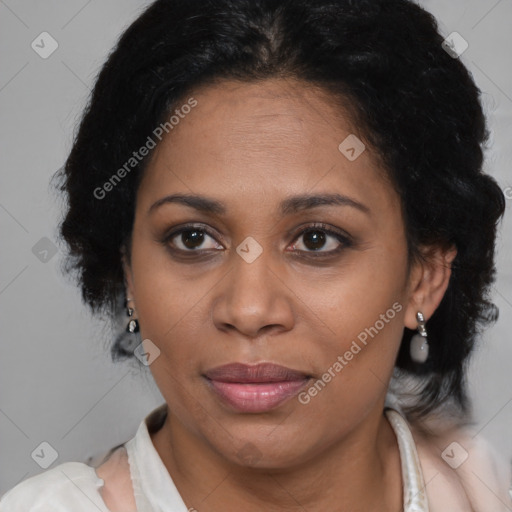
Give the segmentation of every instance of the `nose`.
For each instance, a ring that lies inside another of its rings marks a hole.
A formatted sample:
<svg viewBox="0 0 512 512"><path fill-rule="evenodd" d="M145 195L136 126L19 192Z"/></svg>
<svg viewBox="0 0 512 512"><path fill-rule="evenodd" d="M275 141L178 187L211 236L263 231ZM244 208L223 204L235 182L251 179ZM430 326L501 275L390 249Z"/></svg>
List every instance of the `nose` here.
<svg viewBox="0 0 512 512"><path fill-rule="evenodd" d="M232 257L233 261L231 269L216 290L218 294L213 301L213 309L212 313L214 325L221 331L236 331L251 339L274 332L284 332L292 329L294 323L293 298L293 293L286 285L284 281L284 273L279 271L276 265L271 266L269 251L264 251L256 260L249 263L234 252Z"/></svg>

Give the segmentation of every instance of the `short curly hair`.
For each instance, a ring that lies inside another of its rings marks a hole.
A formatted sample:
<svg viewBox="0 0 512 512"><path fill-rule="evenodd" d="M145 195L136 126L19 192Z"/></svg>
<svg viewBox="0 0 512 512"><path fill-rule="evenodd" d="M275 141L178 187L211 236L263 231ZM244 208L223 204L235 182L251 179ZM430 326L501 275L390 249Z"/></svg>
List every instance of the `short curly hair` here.
<svg viewBox="0 0 512 512"><path fill-rule="evenodd" d="M425 365L415 364L407 354L412 331L406 328L395 367L408 374L420 376L423 384L412 411L421 416L448 402L464 413L470 409L465 380L468 358L483 326L497 318L497 310L488 297L495 274L494 257L496 229L505 207L504 195L495 180L482 172L484 146L489 136L480 100L480 92L466 67L443 48L435 17L410 0L159 0L151 4L122 35L99 74L67 160L59 174L59 191L66 195L68 209L58 231L69 247L66 270L75 274L84 301L96 313L105 310L112 319L119 313L125 288L119 251L130 246L137 189L149 156L142 159L109 191L108 200L100 200L96 191L144 145L148 137L195 88L228 78L248 82L276 77L295 78L321 87L349 107L367 143L374 147L401 198L410 258L418 257L420 247L427 245L455 246L457 251L447 292L428 324L430 355ZM119 348L112 347L113 357L122 355Z"/></svg>

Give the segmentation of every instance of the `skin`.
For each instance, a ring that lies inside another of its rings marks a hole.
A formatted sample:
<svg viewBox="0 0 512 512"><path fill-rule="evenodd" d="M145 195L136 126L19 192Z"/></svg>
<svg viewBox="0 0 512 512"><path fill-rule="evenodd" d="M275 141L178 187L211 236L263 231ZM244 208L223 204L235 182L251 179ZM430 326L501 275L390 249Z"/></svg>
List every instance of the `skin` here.
<svg viewBox="0 0 512 512"><path fill-rule="evenodd" d="M398 448L393 431L383 413L385 396L405 325L414 330L419 309L428 320L440 302L448 284L454 252L429 247L429 260L412 264L408 272L408 254L399 197L369 146L355 161L349 161L337 148L350 133L364 139L345 113L323 91L294 80L274 79L256 83L223 82L197 89L192 95L199 103L157 146L138 189L130 259L123 257L127 291L140 324L142 339L150 339L161 351L149 368L170 409L166 423L151 439L186 504L201 512L241 510L251 511L330 510L401 510L402 486ZM233 410L211 392L202 375L208 369L231 362L255 363L271 362L308 373L315 381L347 351L360 332L376 323L397 302L403 307L306 406L294 397L268 413L243 413ZM365 210L349 205L325 205L281 216L279 204L292 195L339 193L363 205ZM206 196L224 204L225 214L205 213L180 203L166 203L149 211L154 202L176 193ZM170 229L190 223L211 230L197 250L179 234L163 242ZM349 235L348 245L320 229L326 238L314 252L315 241L303 231L318 222ZM248 264L235 250L250 235L264 250L256 260ZM248 462L238 454L249 446L258 455ZM336 249L341 251L321 259L311 255Z"/></svg>

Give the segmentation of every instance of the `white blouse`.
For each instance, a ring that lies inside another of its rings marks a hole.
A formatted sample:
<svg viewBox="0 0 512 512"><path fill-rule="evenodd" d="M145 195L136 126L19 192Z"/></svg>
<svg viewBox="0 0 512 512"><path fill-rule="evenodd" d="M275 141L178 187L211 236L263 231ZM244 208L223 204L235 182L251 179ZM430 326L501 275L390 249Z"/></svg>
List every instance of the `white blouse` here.
<svg viewBox="0 0 512 512"><path fill-rule="evenodd" d="M84 463L74 462L66 462L22 482L6 493L0 501L0 512L110 512L102 498L101 491L104 481L97 476L96 469ZM140 424L134 437L125 443L137 508L135 512L189 512L161 458L153 445L150 434L162 425L167 412L167 406L164 404L151 412ZM400 455L404 488L404 512L428 512L429 508L422 468L414 440L407 421L397 409L387 408L386 415L397 437ZM489 504L489 508L474 508L475 511L490 512L512 511L512 501L502 495L493 505ZM451 512L463 512L471 509L463 507L449 510Z"/></svg>

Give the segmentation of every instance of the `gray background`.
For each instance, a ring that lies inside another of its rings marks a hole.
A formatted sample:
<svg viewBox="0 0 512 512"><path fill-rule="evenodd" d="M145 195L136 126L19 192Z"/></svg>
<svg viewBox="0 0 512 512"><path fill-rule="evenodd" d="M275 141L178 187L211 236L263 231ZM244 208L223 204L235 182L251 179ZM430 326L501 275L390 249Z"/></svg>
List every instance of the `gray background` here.
<svg viewBox="0 0 512 512"><path fill-rule="evenodd" d="M163 400L148 371L138 372L131 365L110 363L106 325L90 316L80 300L79 291L59 274L61 252L44 254L40 251L53 245L42 238L56 241L56 227L60 218L60 204L49 191L49 179L62 164L71 146L73 131L99 68L122 31L148 3L134 0L46 0L0 0L0 153L1 171L0 206L1 245L0 260L0 310L2 345L0 361L0 495L23 479L43 471L30 455L45 440L59 453L52 467L68 460L84 461L131 437L142 418ZM470 45L462 57L483 93L484 103L492 132L491 149L487 154L486 168L499 182L509 198L507 212L498 243L498 277L493 296L502 313L499 322L485 334L484 342L474 358L469 378L480 432L508 458L512 459L512 391L511 378L512 344L509 338L512 326L511 218L512 188L512 64L509 51L512 46L512 1L426 0L420 3L437 17L443 36L457 30ZM60 46L49 58L43 60L30 45L43 31L49 32Z"/></svg>

